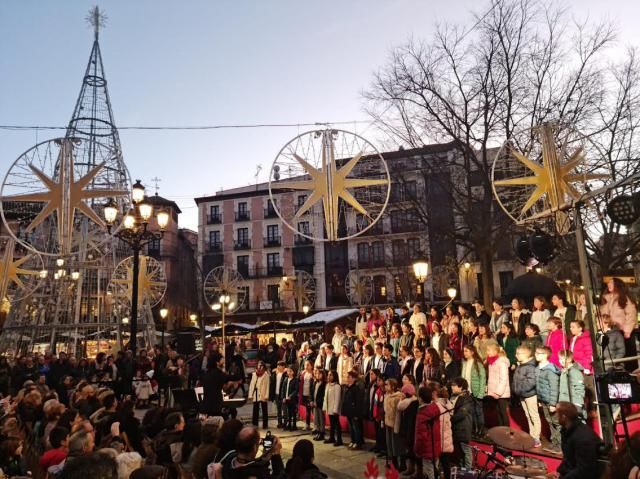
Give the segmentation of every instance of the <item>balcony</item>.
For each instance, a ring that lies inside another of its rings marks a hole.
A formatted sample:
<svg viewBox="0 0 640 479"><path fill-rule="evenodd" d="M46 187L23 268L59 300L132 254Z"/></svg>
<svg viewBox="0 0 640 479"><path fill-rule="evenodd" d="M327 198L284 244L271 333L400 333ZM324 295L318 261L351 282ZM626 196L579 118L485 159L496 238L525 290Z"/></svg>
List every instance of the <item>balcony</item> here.
<svg viewBox="0 0 640 479"><path fill-rule="evenodd" d="M245 264L238 264L236 270L237 268L238 273L245 279L249 278L251 276L250 273L249 266Z"/></svg>
<svg viewBox="0 0 640 479"><path fill-rule="evenodd" d="M358 259L358 268L366 269L369 268L377 268L386 266L386 262L384 258L370 258L368 259Z"/></svg>
<svg viewBox="0 0 640 479"><path fill-rule="evenodd" d="M215 224L221 224L222 222L222 218L221 214L212 214L208 215L206 220L208 225Z"/></svg>
<svg viewBox="0 0 640 479"><path fill-rule="evenodd" d="M221 242L207 242L206 244L206 248L208 252L221 252L223 247Z"/></svg>
<svg viewBox="0 0 640 479"><path fill-rule="evenodd" d="M420 230L420 223L416 222L405 222L401 223L392 224L392 233L400 233L415 232Z"/></svg>
<svg viewBox="0 0 640 479"><path fill-rule="evenodd" d="M244 250L251 249L251 241L247 239L242 239L244 240L239 240L235 241L234 246L234 250Z"/></svg>
<svg viewBox="0 0 640 479"><path fill-rule="evenodd" d="M311 245L313 241L309 238L299 235L295 235L294 241L294 245L296 246L300 246Z"/></svg>
<svg viewBox="0 0 640 479"><path fill-rule="evenodd" d="M283 273L283 266L269 266L267 267L256 267L251 269L248 273L246 277L255 279L259 278L274 277L282 277Z"/></svg>
<svg viewBox="0 0 640 479"><path fill-rule="evenodd" d="M272 265L273 266L268 266L266 269L266 275L270 277L276 276L277 277L282 277L283 273L283 269L282 266L278 266Z"/></svg>
<svg viewBox="0 0 640 479"><path fill-rule="evenodd" d="M281 241L281 237L279 236L271 236L269 237L265 237L264 240L264 247L280 247L282 243Z"/></svg>
<svg viewBox="0 0 640 479"><path fill-rule="evenodd" d="M273 218L278 218L278 216L274 208L271 207L269 208L264 209L264 219Z"/></svg>
<svg viewBox="0 0 640 479"><path fill-rule="evenodd" d="M236 211L235 214L235 221L238 222L245 221L249 221L250 219L250 212L248 211Z"/></svg>
<svg viewBox="0 0 640 479"><path fill-rule="evenodd" d="M371 228L365 231L362 235L371 236L381 235L384 234L384 226L381 218L379 221L374 224Z"/></svg>

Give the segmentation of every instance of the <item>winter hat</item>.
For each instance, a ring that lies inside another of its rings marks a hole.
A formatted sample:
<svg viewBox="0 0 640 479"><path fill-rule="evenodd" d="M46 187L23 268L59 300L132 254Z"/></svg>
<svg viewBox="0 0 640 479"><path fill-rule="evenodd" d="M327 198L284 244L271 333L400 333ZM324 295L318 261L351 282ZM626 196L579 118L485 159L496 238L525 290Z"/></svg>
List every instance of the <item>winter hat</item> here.
<svg viewBox="0 0 640 479"><path fill-rule="evenodd" d="M406 395L412 396L415 395L415 387L411 384L406 384L401 388L401 392Z"/></svg>

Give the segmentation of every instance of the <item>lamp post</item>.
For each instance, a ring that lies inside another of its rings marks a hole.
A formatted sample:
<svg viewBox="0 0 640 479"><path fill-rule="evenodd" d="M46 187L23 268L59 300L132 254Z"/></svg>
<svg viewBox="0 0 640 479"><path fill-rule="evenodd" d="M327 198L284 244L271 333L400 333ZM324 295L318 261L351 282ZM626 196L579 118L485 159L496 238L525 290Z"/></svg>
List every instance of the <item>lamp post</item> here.
<svg viewBox="0 0 640 479"><path fill-rule="evenodd" d="M133 267L130 330L130 337L129 346L135 358L136 351L138 312L139 261L140 252L144 246L151 242L162 238L169 220L169 214L162 210L157 212L156 219L161 232L148 231L148 225L153 213L153 207L147 200L144 187L138 179L132 188L132 196L133 207L123 218L122 222L123 228L115 232L114 236L131 247L133 254ZM104 215L109 233L117 218L118 209L112 198L104 208Z"/></svg>
<svg viewBox="0 0 640 479"><path fill-rule="evenodd" d="M161 347L163 352L164 352L165 342L165 321L168 316L169 312L167 308L161 308L159 312L161 319L162 330L161 331Z"/></svg>
<svg viewBox="0 0 640 479"><path fill-rule="evenodd" d="M212 309L215 311L221 311L222 342L222 354L226 361L226 344L225 321L225 317L228 310L232 310L235 306L235 303L232 301L230 296L224 293L220 297L218 303L212 304Z"/></svg>
<svg viewBox="0 0 640 479"><path fill-rule="evenodd" d="M429 269L429 263L424 257L420 257L414 261L412 265L414 274L416 279L420 286L420 293L423 302L424 300L424 284L427 278Z"/></svg>

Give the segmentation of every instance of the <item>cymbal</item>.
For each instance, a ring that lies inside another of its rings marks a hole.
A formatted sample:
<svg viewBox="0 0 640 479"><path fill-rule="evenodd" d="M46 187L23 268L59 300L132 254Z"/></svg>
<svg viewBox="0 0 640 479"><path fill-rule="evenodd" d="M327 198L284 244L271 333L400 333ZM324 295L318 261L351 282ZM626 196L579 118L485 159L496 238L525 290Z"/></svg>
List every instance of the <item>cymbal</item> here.
<svg viewBox="0 0 640 479"><path fill-rule="evenodd" d="M510 474L527 478L531 477L535 477L546 476L547 472L545 468L531 467L525 467L521 465L514 465L506 468L506 471Z"/></svg>
<svg viewBox="0 0 640 479"><path fill-rule="evenodd" d="M516 450L528 449L534 446L534 440L530 435L522 431L505 426L499 426L489 429L487 436L499 446L507 449Z"/></svg>

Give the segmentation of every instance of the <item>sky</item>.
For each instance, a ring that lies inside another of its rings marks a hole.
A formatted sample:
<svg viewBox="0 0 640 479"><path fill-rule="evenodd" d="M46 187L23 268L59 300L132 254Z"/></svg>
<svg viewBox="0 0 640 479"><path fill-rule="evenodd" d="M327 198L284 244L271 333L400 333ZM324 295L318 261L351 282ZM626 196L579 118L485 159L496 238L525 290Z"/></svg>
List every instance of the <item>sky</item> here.
<svg viewBox="0 0 640 479"><path fill-rule="evenodd" d="M485 12L489 4L475 0L325 0L316 2L296 0L103 0L0 0L0 125L67 125L73 110L92 44L93 33L84 20L89 9L96 4L107 13L107 27L101 31L100 42L116 126L180 126L234 124L349 122L341 127L366 136L374 135L362 93L370 85L374 72L385 64L393 48L412 38L429 38L439 21L471 25L473 9ZM161 177L159 194L177 202L181 209L180 226L197 229L197 210L193 197L213 194L220 189L254 184L258 164L263 167L257 181L267 181L269 168L281 147L297 135L313 127L297 126L284 128L228 129L201 131L150 131L122 130L120 134L125 161L133 178L139 178L153 191L152 177ZM620 45L640 45L637 20L640 16L639 0L563 0L577 17L609 18L618 26ZM61 132L37 130L17 131L0 130L0 179L19 156L37 142L59 136Z"/></svg>

